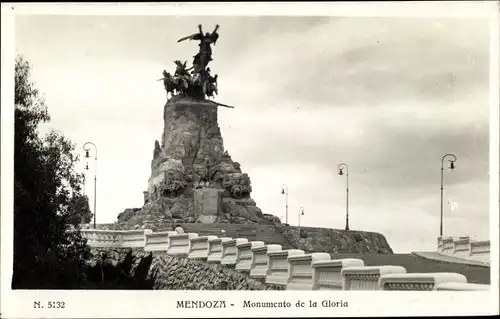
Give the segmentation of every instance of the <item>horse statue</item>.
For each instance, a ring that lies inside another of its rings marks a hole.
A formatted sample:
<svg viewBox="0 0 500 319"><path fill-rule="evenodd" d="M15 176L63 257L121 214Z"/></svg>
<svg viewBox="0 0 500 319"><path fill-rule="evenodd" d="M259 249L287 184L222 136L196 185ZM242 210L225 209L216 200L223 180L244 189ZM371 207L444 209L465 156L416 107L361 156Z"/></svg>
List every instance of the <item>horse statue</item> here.
<svg viewBox="0 0 500 319"><path fill-rule="evenodd" d="M168 72L164 70L163 73L163 78L159 80L163 80L164 86L167 93L167 99L169 96L170 93L172 97L175 94L178 89L178 85L177 82L173 76Z"/></svg>
<svg viewBox="0 0 500 319"><path fill-rule="evenodd" d="M188 69L186 65L188 61L182 62L179 60L175 60L174 62L176 65L176 70L174 74L174 76L190 76L189 72L187 72L193 68L194 67L192 67Z"/></svg>

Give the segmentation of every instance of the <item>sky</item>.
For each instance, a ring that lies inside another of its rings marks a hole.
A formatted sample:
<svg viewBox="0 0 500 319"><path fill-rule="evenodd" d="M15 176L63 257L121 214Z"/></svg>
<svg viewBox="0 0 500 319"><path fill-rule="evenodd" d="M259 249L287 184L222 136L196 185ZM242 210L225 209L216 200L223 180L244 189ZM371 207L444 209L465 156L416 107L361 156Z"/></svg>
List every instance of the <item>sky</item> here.
<svg viewBox="0 0 500 319"><path fill-rule="evenodd" d="M159 79L164 68L173 72L175 59L191 61L197 50L196 42L176 43L177 39L196 32L199 23L209 32L218 23L220 37L213 50L212 73L219 74L219 102L234 105L235 109L219 108L219 120L225 148L251 178L253 190L252 197L263 212L285 218L285 200L280 188L286 183L289 193L289 223L297 226L300 207L305 207L300 225L343 229L345 225L345 176L338 176L337 165L343 162L349 165L350 229L381 232L395 252L435 250L439 227L440 201L440 168L442 156L450 152L457 156L456 170L444 170L444 235L455 236L469 235L478 239L489 239L489 186L488 182L489 122L489 28L487 20L478 18L316 17L262 17L88 16L17 16L15 24L15 50L32 64L32 78L44 96L52 119L48 127L57 129L77 144L77 151L84 155L83 144L90 140L98 146L97 189L97 223L113 222L125 208L141 207L149 176L155 140L161 140L166 95ZM92 208L94 163L91 159L86 192L90 195ZM83 172L84 160L77 168Z"/></svg>

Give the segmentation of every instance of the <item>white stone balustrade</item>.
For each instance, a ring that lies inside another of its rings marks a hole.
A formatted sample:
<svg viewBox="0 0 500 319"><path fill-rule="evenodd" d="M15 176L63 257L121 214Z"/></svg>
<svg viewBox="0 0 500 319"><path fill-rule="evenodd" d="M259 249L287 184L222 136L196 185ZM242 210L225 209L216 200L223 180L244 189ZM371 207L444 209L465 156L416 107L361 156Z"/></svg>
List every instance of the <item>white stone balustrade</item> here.
<svg viewBox="0 0 500 319"><path fill-rule="evenodd" d="M481 284L465 283L445 282L447 283L443 283L435 285L434 290L439 291L489 291L490 289L490 285L485 284Z"/></svg>
<svg viewBox="0 0 500 319"><path fill-rule="evenodd" d="M232 238L226 237L220 237L222 238L209 239L208 242L208 253L207 262L212 263L216 263L220 264L221 263L222 255L222 243L225 242L232 240Z"/></svg>
<svg viewBox="0 0 500 319"><path fill-rule="evenodd" d="M87 243L90 247L95 248L121 248L121 234L117 231L104 230L92 229L82 229L81 232L83 238L87 239Z"/></svg>
<svg viewBox="0 0 500 319"><path fill-rule="evenodd" d="M209 249L208 245L208 240L218 238L215 236L200 236L202 237L197 237L190 239L191 243L190 244L190 249L188 257L190 259L195 259L206 260L208 257Z"/></svg>
<svg viewBox="0 0 500 319"><path fill-rule="evenodd" d="M93 248L145 248L145 236L153 231L146 229L133 230L121 231L109 230L87 229L81 229L80 231L83 237L87 239L88 245Z"/></svg>
<svg viewBox="0 0 500 319"><path fill-rule="evenodd" d="M152 230L148 229L139 229L137 230L127 230L121 231L122 243L122 247L133 248L143 248L145 247L146 239L146 235L152 233Z"/></svg>
<svg viewBox="0 0 500 319"><path fill-rule="evenodd" d="M296 249L289 249L291 250L286 250L270 252L267 253L269 259L268 262L268 268L265 281L266 283L271 284L285 286L287 285L289 276L289 266L288 257L295 256L304 255L304 251Z"/></svg>
<svg viewBox="0 0 500 319"><path fill-rule="evenodd" d="M174 234L178 234L174 231L166 231L164 232L155 232L147 234L146 235L146 241L144 250L147 251L162 251L167 252L167 251L169 247L169 236Z"/></svg>
<svg viewBox="0 0 500 319"><path fill-rule="evenodd" d="M287 284L286 290L312 290L313 282L313 278L312 263L322 260L330 260L330 255L327 253L313 253L309 254L288 257L289 267L289 276Z"/></svg>
<svg viewBox="0 0 500 319"><path fill-rule="evenodd" d="M382 276L390 274L406 274L406 268L399 266L383 265L385 266L361 266L347 267L343 269L341 274L342 280L342 290L365 290L371 291L376 290L380 290L379 281Z"/></svg>
<svg viewBox="0 0 500 319"><path fill-rule="evenodd" d="M186 257L189 255L190 247L190 240L199 236L195 233L185 233L183 234L173 234L169 235L169 246L167 252L167 254L171 256L182 257Z"/></svg>
<svg viewBox="0 0 500 319"><path fill-rule="evenodd" d="M443 243L441 235L439 238L438 236L438 240L437 249L438 253L441 253L439 254L443 253Z"/></svg>
<svg viewBox="0 0 500 319"><path fill-rule="evenodd" d="M442 240L442 254L449 255L453 255L453 244L454 238L452 237L443 237Z"/></svg>
<svg viewBox="0 0 500 319"><path fill-rule="evenodd" d="M269 258L268 253L277 252L282 251L282 246L275 244L271 244L263 246L252 248L253 258L250 273L250 277L256 279L265 280L269 265Z"/></svg>
<svg viewBox="0 0 500 319"><path fill-rule="evenodd" d="M465 258L469 255L470 245L470 238L468 237L457 237L453 242L453 256L455 256L461 258Z"/></svg>
<svg viewBox="0 0 500 319"><path fill-rule="evenodd" d="M312 263L313 271L313 283L312 290L342 290L343 285L341 273L343 269L347 267L364 266L363 260L359 259L353 259L348 258L344 259L328 260L323 260L317 261Z"/></svg>
<svg viewBox="0 0 500 319"><path fill-rule="evenodd" d="M265 247L264 241L252 241L244 243L237 244L236 249L236 264L235 269L240 272L249 273L253 262L253 253L252 248L261 247Z"/></svg>
<svg viewBox="0 0 500 319"><path fill-rule="evenodd" d="M437 249L439 254L450 256L458 258L479 261L489 264L490 260L490 240L478 241L472 240L467 236L465 237L438 237L438 245Z"/></svg>
<svg viewBox="0 0 500 319"><path fill-rule="evenodd" d="M470 241L469 244L469 258L471 259L483 261L488 262L490 261L490 242L489 240L487 241Z"/></svg>
<svg viewBox="0 0 500 319"><path fill-rule="evenodd" d="M221 263L222 265L235 266L237 262L237 245L248 242L249 241L245 238L238 238L223 242L222 243L222 256Z"/></svg>
<svg viewBox="0 0 500 319"><path fill-rule="evenodd" d="M443 272L441 273L416 273L394 274L388 274L380 276L379 285L382 290L396 290L429 291L434 290L434 287L443 283L467 283L467 279L464 275L456 273L449 273Z"/></svg>

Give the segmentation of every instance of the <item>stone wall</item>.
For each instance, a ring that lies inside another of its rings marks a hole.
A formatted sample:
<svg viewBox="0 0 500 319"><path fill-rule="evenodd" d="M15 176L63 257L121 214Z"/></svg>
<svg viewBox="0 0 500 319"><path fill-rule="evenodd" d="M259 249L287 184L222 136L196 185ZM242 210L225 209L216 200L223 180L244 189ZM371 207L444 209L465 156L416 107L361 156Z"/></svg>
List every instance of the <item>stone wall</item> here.
<svg viewBox="0 0 500 319"><path fill-rule="evenodd" d="M152 254L153 259L149 268L147 278L153 280L153 289L162 290L283 290L281 286L270 285L251 278L246 274L238 272L233 269L223 266L215 264L207 264L206 262L184 258L180 258L169 256L163 252L146 253L141 249L92 249L92 257L89 262L89 266L95 266L101 259L108 267L117 267L118 263L123 263L128 253L131 252L133 257L132 267L130 269L130 276L134 278L137 267L146 256ZM117 271L123 271L123 269L117 269ZM102 259L104 254L106 257Z"/></svg>
<svg viewBox="0 0 500 319"><path fill-rule="evenodd" d="M179 290L273 290L284 289L277 286L265 284L262 282L251 278L246 274L238 272L236 270L217 264L208 264L201 261L184 258L179 258L168 256L164 253L154 255L153 263L151 267L151 273L156 275L155 284L154 289Z"/></svg>

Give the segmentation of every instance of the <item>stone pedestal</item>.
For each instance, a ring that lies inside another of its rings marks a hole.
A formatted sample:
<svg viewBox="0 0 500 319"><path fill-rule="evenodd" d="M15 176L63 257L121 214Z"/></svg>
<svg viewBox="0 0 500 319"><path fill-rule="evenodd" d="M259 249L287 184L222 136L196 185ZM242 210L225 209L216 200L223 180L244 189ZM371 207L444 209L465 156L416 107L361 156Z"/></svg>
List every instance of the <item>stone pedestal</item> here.
<svg viewBox="0 0 500 319"><path fill-rule="evenodd" d="M219 213L221 206L222 190L216 189L207 188L205 189L196 189L193 195L194 199L195 213L198 219L202 223L214 223Z"/></svg>
<svg viewBox="0 0 500 319"><path fill-rule="evenodd" d="M224 223L247 223L276 224L276 220L264 215L250 196L252 191L250 177L242 171L239 163L233 161L224 147L220 129L218 123L218 105L210 101L199 101L185 96L175 95L169 99L164 107L163 121L164 125L161 142L155 141L147 194L144 192L144 206L139 210L121 215L120 222L128 222L132 225L141 224L145 217L173 223L212 223L216 221ZM232 201L221 201L221 196Z"/></svg>

